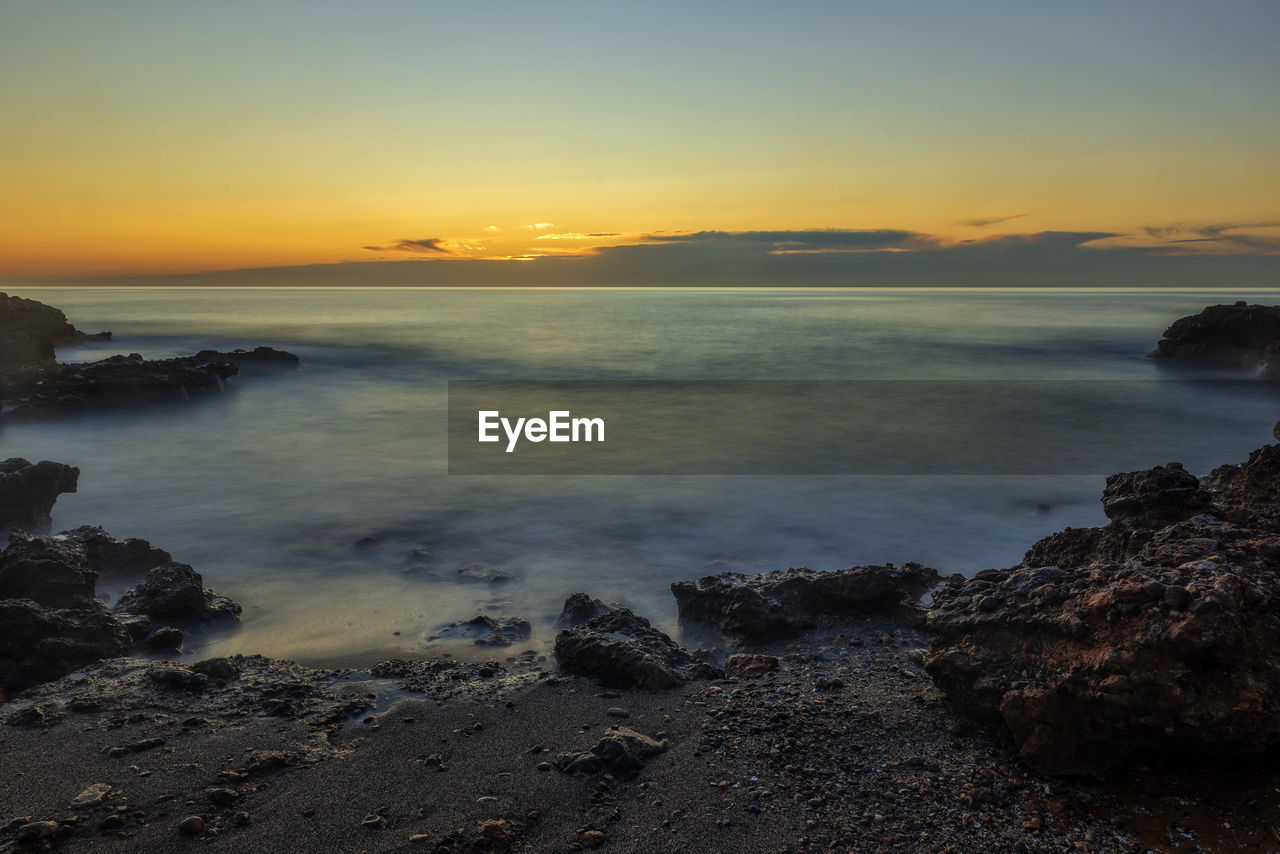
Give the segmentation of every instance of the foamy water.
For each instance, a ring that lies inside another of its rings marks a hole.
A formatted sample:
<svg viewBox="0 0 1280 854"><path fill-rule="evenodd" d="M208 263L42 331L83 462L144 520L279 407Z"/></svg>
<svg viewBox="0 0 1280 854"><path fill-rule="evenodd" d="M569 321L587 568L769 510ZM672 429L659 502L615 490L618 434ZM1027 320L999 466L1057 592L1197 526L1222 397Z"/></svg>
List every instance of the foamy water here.
<svg viewBox="0 0 1280 854"><path fill-rule="evenodd" d="M1061 527L1101 524L1101 476L447 476L444 384L451 379L1161 379L1215 376L1157 363L1147 357L1161 331L1176 317L1238 298L1277 303L1277 292L996 290L602 289L208 289L24 288L15 293L56 305L81 329L114 331L109 345L60 351L61 359L92 359L130 351L153 357L267 344L297 352L304 362L299 373L235 381L232 393L176 408L0 426L0 455L64 461L82 468L80 492L58 500L54 529L99 523L118 536L143 536L201 570L209 585L246 605L240 628L206 640L206 652L250 651L305 660L428 653L424 640L442 624L485 614L520 615L546 627L572 590L624 603L674 629L670 581L728 569L747 571L919 560L951 573L1013 564L1034 540ZM1202 414L1224 402L1179 388L1176 417L1152 432L1151 448L1130 469L1167 462L1173 438L1191 438L1194 456L1183 460L1195 472L1242 457L1268 439L1278 408L1262 396L1231 401L1226 421L1206 433ZM500 568L511 580L493 585L459 580L456 569L469 563Z"/></svg>

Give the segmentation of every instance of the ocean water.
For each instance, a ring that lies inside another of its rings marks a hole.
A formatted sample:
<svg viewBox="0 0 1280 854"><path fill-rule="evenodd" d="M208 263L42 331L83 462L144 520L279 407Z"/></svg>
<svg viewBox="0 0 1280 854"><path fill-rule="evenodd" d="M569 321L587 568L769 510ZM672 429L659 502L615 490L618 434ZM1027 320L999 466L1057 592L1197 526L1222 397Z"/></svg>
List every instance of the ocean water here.
<svg viewBox="0 0 1280 854"><path fill-rule="evenodd" d="M118 536L143 536L203 572L207 584L246 606L241 626L204 636L188 646L193 655L251 652L322 662L436 654L445 647L426 641L444 625L480 614L527 616L538 628L533 647L545 643L563 598L575 590L628 605L675 632L670 582L724 570L755 572L797 566L831 569L866 563L921 561L950 574L1016 563L1033 540L1064 527L1102 524L1102 474L1034 475L470 475L447 474L446 382L456 379L864 380L1166 380L1228 377L1157 362L1147 355L1168 323L1212 303L1242 298L1275 303L1280 292L1086 289L272 289L16 288L13 293L59 306L81 330L112 330L113 341L59 352L73 362L133 351L151 358L267 344L300 354L300 372L233 381L228 394L171 407L1 426L0 455L58 460L81 467L80 490L58 499L54 529L99 523ZM1267 395L1226 396L1178 383L1171 411L1132 455L1130 470L1168 462L1171 446L1190 448L1184 461L1194 472L1243 457L1268 440L1280 407ZM508 579L492 585L458 575L469 564L499 571Z"/></svg>

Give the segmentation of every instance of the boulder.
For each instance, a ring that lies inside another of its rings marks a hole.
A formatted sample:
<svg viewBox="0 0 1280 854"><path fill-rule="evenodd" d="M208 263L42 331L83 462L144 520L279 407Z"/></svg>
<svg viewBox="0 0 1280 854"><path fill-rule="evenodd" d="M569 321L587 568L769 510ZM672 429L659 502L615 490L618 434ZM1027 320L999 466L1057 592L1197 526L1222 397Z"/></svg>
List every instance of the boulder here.
<svg viewBox="0 0 1280 854"><path fill-rule="evenodd" d="M785 637L816 627L822 618L839 618L868 615L886 615L911 626L923 622L924 610L919 604L920 596L940 581L936 570L916 563L902 565L860 566L825 573L802 567L750 576L739 573L725 573L671 584L681 622L711 627L732 638L753 641Z"/></svg>
<svg viewBox="0 0 1280 854"><path fill-rule="evenodd" d="M615 609L598 599L591 598L587 593L578 592L570 595L565 602L561 612L555 623L556 629L563 629L583 624L595 617L609 613Z"/></svg>
<svg viewBox="0 0 1280 854"><path fill-rule="evenodd" d="M76 492L80 469L53 461L42 461L34 464L22 458L10 458L0 463L0 531L15 527L31 530L43 529L49 525L51 511L59 494Z"/></svg>
<svg viewBox="0 0 1280 854"><path fill-rule="evenodd" d="M1230 305L1210 305L1197 314L1180 318L1167 329L1157 345L1154 356L1198 362L1206 365L1230 368L1253 369L1275 360L1275 350L1280 341L1280 306L1251 305L1242 300Z"/></svg>
<svg viewBox="0 0 1280 854"><path fill-rule="evenodd" d="M507 647L516 643L526 641L531 637L532 627L528 621L519 617L494 618L487 615L479 615L469 621L446 624L439 632L428 639L429 641L446 640L471 640L476 646Z"/></svg>
<svg viewBox="0 0 1280 854"><path fill-rule="evenodd" d="M660 741L625 727L612 727L589 751L576 753L568 752L560 754L552 764L563 773L591 776L609 773L619 777L633 777L640 771L651 757L666 751L666 741Z"/></svg>
<svg viewBox="0 0 1280 854"><path fill-rule="evenodd" d="M29 300L0 293L0 366L10 366L42 361L51 361L54 357L54 347L74 342L82 336L67 319L62 311L34 300Z"/></svg>
<svg viewBox="0 0 1280 854"><path fill-rule="evenodd" d="M650 625L649 621L623 607L559 632L555 640L554 654L563 672L591 676L608 686L630 689L657 690L674 687L687 679L719 675L713 668L679 646L668 636Z"/></svg>
<svg viewBox="0 0 1280 854"><path fill-rule="evenodd" d="M1049 774L1101 774L1135 756L1260 753L1280 745L1280 525L1276 475L1280 470L1280 445L1255 451L1244 465L1222 467L1201 481L1174 465L1109 477L1103 503L1112 521L1107 527L1064 532L1035 545L1021 565L954 580L934 591L928 625L934 634L924 667L961 711L1003 722L1026 762Z"/></svg>
<svg viewBox="0 0 1280 854"><path fill-rule="evenodd" d="M239 619L241 606L204 587L201 575L187 564L171 562L148 571L142 582L121 596L114 609L118 614L141 614L149 617L191 622L202 622Z"/></svg>
<svg viewBox="0 0 1280 854"><path fill-rule="evenodd" d="M128 655L132 641L125 628L96 600L74 608L47 608L30 599L9 598L0 600L0 685L10 690L20 690L35 684L55 679L101 659Z"/></svg>
<svg viewBox="0 0 1280 854"><path fill-rule="evenodd" d="M206 350L199 351L193 358L198 361L213 363L226 363L236 366L244 376L258 375L299 369L300 359L294 354L264 346L260 346L250 350L239 349L225 352Z"/></svg>

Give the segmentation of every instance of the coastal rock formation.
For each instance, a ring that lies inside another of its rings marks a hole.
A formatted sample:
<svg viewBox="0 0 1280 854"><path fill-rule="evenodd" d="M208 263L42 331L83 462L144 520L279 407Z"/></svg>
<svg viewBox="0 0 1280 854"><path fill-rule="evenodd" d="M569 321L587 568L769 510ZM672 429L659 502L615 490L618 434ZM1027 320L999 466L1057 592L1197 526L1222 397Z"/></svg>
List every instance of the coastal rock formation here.
<svg viewBox="0 0 1280 854"><path fill-rule="evenodd" d="M427 641L448 640L469 640L478 646L505 647L530 639L532 632L532 625L526 620L519 617L494 618L487 615L479 615L469 621L447 624Z"/></svg>
<svg viewBox="0 0 1280 854"><path fill-rule="evenodd" d="M6 375L0 383L0 398L13 403L5 417L26 418L63 414L129 405L184 401L193 397L221 393L228 379L244 371L257 374L298 368L298 359L295 355L262 346L252 351L237 350L227 353L205 350L197 355L149 361L138 354L112 356L98 361L80 364L46 364Z"/></svg>
<svg viewBox="0 0 1280 854"><path fill-rule="evenodd" d="M1280 306L1251 305L1243 300L1230 305L1210 305L1197 314L1183 317L1170 326L1157 344L1155 356L1196 361L1205 364L1231 368L1250 369L1266 364L1271 372L1280 367Z"/></svg>
<svg viewBox="0 0 1280 854"><path fill-rule="evenodd" d="M556 629L564 629L583 624L594 618L611 612L615 609L598 599L591 598L587 593L577 592L570 595L566 600L560 614L555 623Z"/></svg>
<svg viewBox="0 0 1280 854"><path fill-rule="evenodd" d="M754 641L790 636L815 626L824 617L839 618L881 613L911 626L921 623L925 611L918 603L920 596L940 581L937 571L913 562L903 565L861 566L826 573L800 567L753 576L736 573L723 573L691 581L676 582L671 585L681 622L709 626L731 638Z"/></svg>
<svg viewBox="0 0 1280 854"><path fill-rule="evenodd" d="M22 458L10 458L0 463L0 530L18 527L31 530L44 528L50 524L50 514L59 494L76 492L80 472L78 468L55 462L43 461L34 464Z"/></svg>
<svg viewBox="0 0 1280 854"><path fill-rule="evenodd" d="M1023 758L1040 771L1056 774L1099 774L1133 756L1168 752L1259 753L1280 745L1280 469L1280 445L1256 450L1244 465L1223 466L1201 481L1175 464L1109 477L1102 505L1112 521L1107 527L1061 532L1034 545L1021 565L952 581L935 591L927 626L935 633L924 666L957 706L971 714L1004 720Z"/></svg>
<svg viewBox="0 0 1280 854"><path fill-rule="evenodd" d="M149 617L192 622L203 622L238 619L242 609L238 604L204 587L201 575L188 565L176 562L172 562L149 570L141 583L121 596L114 609L116 613L145 615Z"/></svg>
<svg viewBox="0 0 1280 854"><path fill-rule="evenodd" d="M714 668L679 646L668 636L650 625L649 621L623 607L559 632L555 640L554 653L562 671L591 676L608 686L646 690L657 690L673 687L690 678L706 678L719 674Z"/></svg>
<svg viewBox="0 0 1280 854"><path fill-rule="evenodd" d="M34 300L25 299L0 293L0 368L54 360L56 346L75 342L86 337L110 337L110 332L96 336L86 336L74 328L62 311Z"/></svg>
<svg viewBox="0 0 1280 854"><path fill-rule="evenodd" d="M100 659L128 655L136 644L153 649L173 649L182 643L183 632L171 626L152 627L151 616L198 622L236 617L240 606L203 588L199 574L185 565L170 562L169 554L140 539L118 540L100 528L87 526L52 536L37 537L18 531L11 533L9 546L0 550L0 690L18 690L59 677ZM99 575L131 575L146 571L144 582L120 600L116 610L135 613L112 613L95 593Z"/></svg>

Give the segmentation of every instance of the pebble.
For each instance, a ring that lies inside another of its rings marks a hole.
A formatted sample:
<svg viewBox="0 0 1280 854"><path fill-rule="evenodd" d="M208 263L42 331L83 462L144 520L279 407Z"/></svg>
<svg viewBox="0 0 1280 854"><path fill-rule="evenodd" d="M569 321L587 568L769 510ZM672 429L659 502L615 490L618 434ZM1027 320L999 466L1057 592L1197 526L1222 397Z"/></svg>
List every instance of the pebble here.
<svg viewBox="0 0 1280 854"><path fill-rule="evenodd" d="M613 707L606 710L606 715L609 716L619 718L627 718L631 715L629 711L620 707Z"/></svg>
<svg viewBox="0 0 1280 854"><path fill-rule="evenodd" d="M95 783L85 788L70 802L69 807L75 809L86 807L102 802L114 788L108 783Z"/></svg>
<svg viewBox="0 0 1280 854"><path fill-rule="evenodd" d="M231 818L231 824L236 827L245 827L249 826L251 822L249 813L244 811L240 811L233 814Z"/></svg>
<svg viewBox="0 0 1280 854"><path fill-rule="evenodd" d="M217 805L228 806L236 802L239 798L239 794L234 789L226 788L215 788L208 791L208 797L211 802Z"/></svg>
<svg viewBox="0 0 1280 854"><path fill-rule="evenodd" d="M589 830L582 833L582 843L585 847L593 849L598 848L605 844L606 840L606 834L597 830Z"/></svg>
<svg viewBox="0 0 1280 854"><path fill-rule="evenodd" d="M361 826L367 829L375 830L379 830L386 827L387 821L385 817L376 814L372 814L365 817L361 822Z"/></svg>
<svg viewBox="0 0 1280 854"><path fill-rule="evenodd" d="M205 829L206 824L204 818L198 815L192 815L181 820L178 825L178 830L185 835L193 836L201 834Z"/></svg>
<svg viewBox="0 0 1280 854"><path fill-rule="evenodd" d="M59 823L52 821L36 821L24 824L18 829L15 835L15 839L20 842L29 842L48 838L57 834L60 828Z"/></svg>

